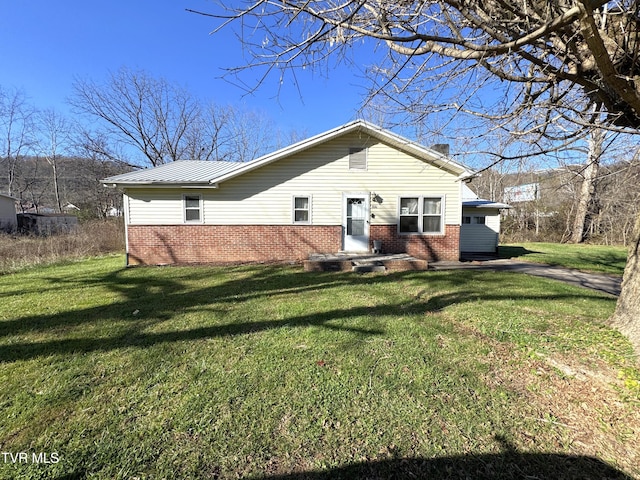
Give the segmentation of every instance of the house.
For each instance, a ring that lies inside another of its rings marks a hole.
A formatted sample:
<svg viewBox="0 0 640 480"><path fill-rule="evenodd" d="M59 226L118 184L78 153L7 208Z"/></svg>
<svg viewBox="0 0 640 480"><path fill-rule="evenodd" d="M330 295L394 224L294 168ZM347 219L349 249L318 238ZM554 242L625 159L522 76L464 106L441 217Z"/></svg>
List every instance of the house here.
<svg viewBox="0 0 640 480"><path fill-rule="evenodd" d="M481 199L466 185L463 185L462 216L462 221L460 235L460 248L462 257L466 254L491 253L497 253L499 241L500 223L500 210L512 208L508 204Z"/></svg>
<svg viewBox="0 0 640 480"><path fill-rule="evenodd" d="M447 156L364 121L354 121L274 152L247 163L188 161L177 161L157 167L114 176L103 180L104 185L123 188L128 264L224 263L243 262L300 261L314 253L371 252L375 243L384 253L405 253L424 260L459 259L463 184L473 173Z"/></svg>
<svg viewBox="0 0 640 480"><path fill-rule="evenodd" d="M16 207L15 204L17 199L8 195L0 193L0 231L6 231L11 232L17 229L17 225Z"/></svg>

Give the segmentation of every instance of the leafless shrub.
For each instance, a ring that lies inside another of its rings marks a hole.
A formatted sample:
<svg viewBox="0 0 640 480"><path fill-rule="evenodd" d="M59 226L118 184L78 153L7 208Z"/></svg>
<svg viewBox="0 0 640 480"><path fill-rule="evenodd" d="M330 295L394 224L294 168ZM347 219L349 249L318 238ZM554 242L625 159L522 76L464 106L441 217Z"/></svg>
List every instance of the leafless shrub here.
<svg viewBox="0 0 640 480"><path fill-rule="evenodd" d="M82 224L72 233L44 236L28 236L0 234L0 273L7 273L31 266L47 264L105 254L124 251L124 231L122 219L114 219L112 220L94 220Z"/></svg>

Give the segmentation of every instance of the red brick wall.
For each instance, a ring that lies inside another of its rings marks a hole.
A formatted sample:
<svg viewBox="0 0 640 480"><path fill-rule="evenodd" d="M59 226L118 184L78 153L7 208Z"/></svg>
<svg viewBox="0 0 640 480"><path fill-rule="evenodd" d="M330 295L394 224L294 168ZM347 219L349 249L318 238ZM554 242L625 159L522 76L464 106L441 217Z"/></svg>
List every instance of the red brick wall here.
<svg viewBox="0 0 640 480"><path fill-rule="evenodd" d="M371 245L373 245L373 240L382 240L382 253L407 253L412 256L429 261L448 260L459 260L459 246L460 226L456 225L446 225L444 235L402 235L398 234L398 227L395 225L370 225L370 231Z"/></svg>
<svg viewBox="0 0 640 480"><path fill-rule="evenodd" d="M151 226L143 225L128 225L128 234L129 252L128 259L129 264L231 263L240 262L289 261L306 259L312 253L326 253L340 251L342 240L340 226L274 226L262 225L256 226L204 225Z"/></svg>
<svg viewBox="0 0 640 480"><path fill-rule="evenodd" d="M294 226L260 225L256 226L208 225L182 225L170 226L128 225L129 264L234 263L238 262L291 261L305 260L311 253L337 253L342 247L342 226ZM371 249L373 240L383 240L383 253L407 253L418 258L430 261L441 260L457 260L459 255L459 225L446 225L446 235L397 235L397 225L370 225Z"/></svg>

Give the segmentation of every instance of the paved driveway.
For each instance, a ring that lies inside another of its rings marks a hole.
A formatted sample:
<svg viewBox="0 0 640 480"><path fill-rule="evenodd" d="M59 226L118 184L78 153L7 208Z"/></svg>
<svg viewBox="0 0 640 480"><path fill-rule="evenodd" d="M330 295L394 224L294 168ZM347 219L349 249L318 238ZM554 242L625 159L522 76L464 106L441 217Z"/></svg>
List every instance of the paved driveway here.
<svg viewBox="0 0 640 480"><path fill-rule="evenodd" d="M429 269L437 270L456 269L469 269L503 271L510 271L543 277L553 279L618 296L621 289L621 277L612 275L589 273L579 271L566 268L520 261L512 259L500 259L496 260L477 261L467 262L434 262L429 264Z"/></svg>

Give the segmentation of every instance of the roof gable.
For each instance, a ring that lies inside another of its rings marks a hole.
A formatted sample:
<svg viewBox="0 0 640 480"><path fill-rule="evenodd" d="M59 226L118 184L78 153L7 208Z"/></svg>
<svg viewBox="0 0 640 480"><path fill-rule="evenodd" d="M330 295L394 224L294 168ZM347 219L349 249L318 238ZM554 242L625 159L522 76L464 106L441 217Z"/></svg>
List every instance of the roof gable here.
<svg viewBox="0 0 640 480"><path fill-rule="evenodd" d="M453 161L448 156L418 144L382 128L361 120L359 120L341 126L312 137L266 155L246 164L241 168L229 172L217 178L215 183L220 183L279 160L283 159L348 134L356 132L365 134L395 148L461 177L471 176L472 172L464 166Z"/></svg>
<svg viewBox="0 0 640 480"><path fill-rule="evenodd" d="M362 120L354 121L283 148L246 163L209 161L178 161L152 168L106 178L102 183L112 186L154 185L159 186L204 186L215 187L220 183L239 176L343 136L355 132L367 135L441 169L463 178L469 176L473 173L464 166L451 160L448 156L418 144L398 135Z"/></svg>

